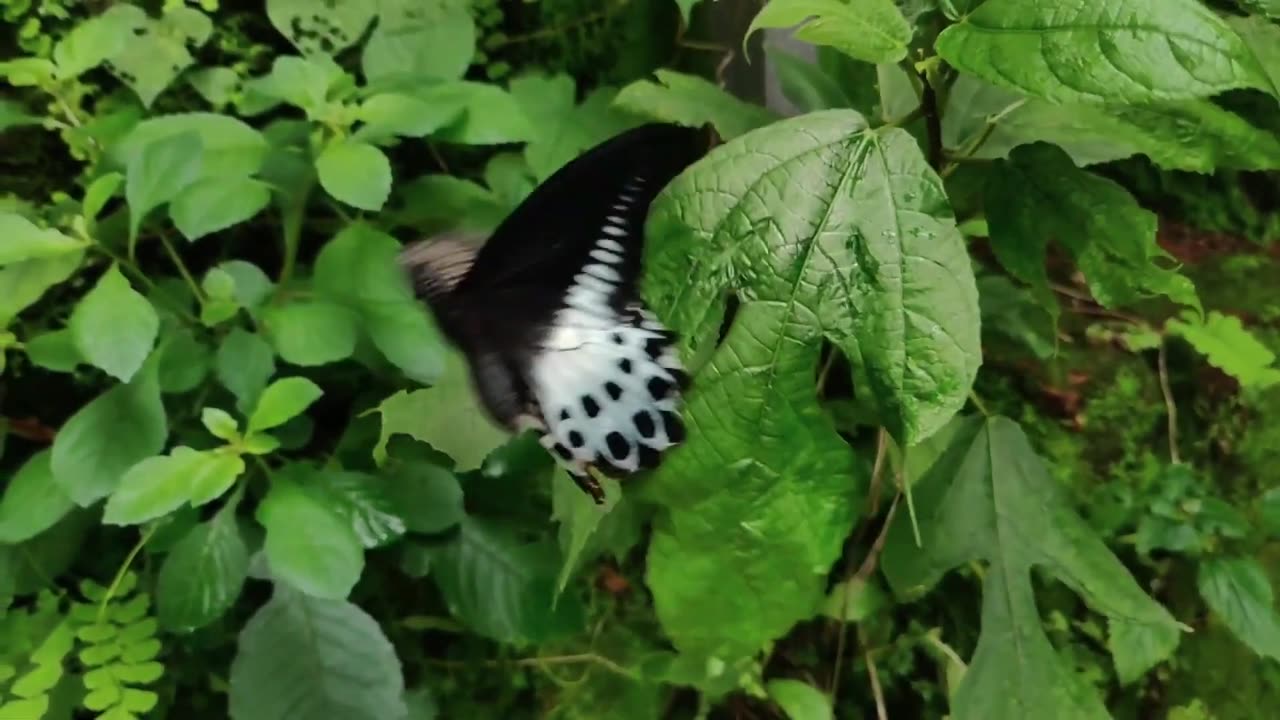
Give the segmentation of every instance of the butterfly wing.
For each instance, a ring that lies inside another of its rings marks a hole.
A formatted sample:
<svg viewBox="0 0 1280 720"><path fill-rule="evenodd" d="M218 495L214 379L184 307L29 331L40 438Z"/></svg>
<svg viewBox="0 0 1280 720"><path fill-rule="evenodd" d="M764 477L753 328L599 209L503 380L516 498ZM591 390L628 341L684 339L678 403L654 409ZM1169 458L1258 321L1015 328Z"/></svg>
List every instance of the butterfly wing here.
<svg viewBox="0 0 1280 720"><path fill-rule="evenodd" d="M417 250L417 263L426 269L411 272L421 295L441 313L452 316L445 331L467 352L481 397L497 393L509 399L497 409L509 415L499 421L536 427L543 445L555 453L583 488L601 501L599 487L587 472L591 466L612 474L625 474L657 465L662 452L684 439L677 401L686 379L673 347L674 337L644 307L637 290L643 248L645 219L653 199L673 178L705 152L709 142L701 130L656 123L629 130L576 158L543 183L503 222L480 250L463 261L455 249ZM458 281L456 271L466 265L465 275Z"/></svg>

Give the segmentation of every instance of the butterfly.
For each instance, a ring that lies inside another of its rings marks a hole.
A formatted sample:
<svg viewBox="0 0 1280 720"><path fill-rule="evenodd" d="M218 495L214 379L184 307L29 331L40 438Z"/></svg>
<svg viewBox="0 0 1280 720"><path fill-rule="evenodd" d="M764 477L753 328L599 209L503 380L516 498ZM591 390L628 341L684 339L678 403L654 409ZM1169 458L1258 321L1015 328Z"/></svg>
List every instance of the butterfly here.
<svg viewBox="0 0 1280 720"><path fill-rule="evenodd" d="M466 356L472 384L486 411L498 423L513 432L536 431L540 442L598 504L605 496L591 468L617 478L658 466L663 453L686 438L678 402L689 381L675 349L675 336L646 307L638 293L646 218L656 194L710 148L704 130L656 122L628 130L579 155L538 186L487 238L464 232L448 233L408 245L398 258L419 299L429 305L444 336Z"/></svg>

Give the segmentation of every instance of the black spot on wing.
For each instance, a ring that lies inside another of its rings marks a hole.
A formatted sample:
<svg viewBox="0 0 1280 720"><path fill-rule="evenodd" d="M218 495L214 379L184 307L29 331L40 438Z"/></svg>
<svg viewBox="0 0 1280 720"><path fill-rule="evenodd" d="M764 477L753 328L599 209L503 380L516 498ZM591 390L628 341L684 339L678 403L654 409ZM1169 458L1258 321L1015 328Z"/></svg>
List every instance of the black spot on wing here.
<svg viewBox="0 0 1280 720"><path fill-rule="evenodd" d="M616 401L622 396L622 388L616 383L612 381L605 382L605 388L606 392L612 400Z"/></svg>
<svg viewBox="0 0 1280 720"><path fill-rule="evenodd" d="M606 435L606 441L610 453L613 458L620 461L626 459L630 453L630 445L622 434L616 431L612 431Z"/></svg>
<svg viewBox="0 0 1280 720"><path fill-rule="evenodd" d="M581 399L581 403L584 410L589 418L594 418L600 413L600 407L597 401L590 395L584 395Z"/></svg>
<svg viewBox="0 0 1280 720"><path fill-rule="evenodd" d="M625 374L630 374L632 371L632 361L628 358L622 358L618 364L621 371Z"/></svg>
<svg viewBox="0 0 1280 720"><path fill-rule="evenodd" d="M670 441L674 444L678 444L684 441L686 435L682 420L675 412L665 411L662 414L663 427Z"/></svg>
<svg viewBox="0 0 1280 720"><path fill-rule="evenodd" d="M654 436L656 429L653 419L647 411L639 411L633 417L633 422L638 432L643 438L648 439Z"/></svg>
<svg viewBox="0 0 1280 720"><path fill-rule="evenodd" d="M658 376L653 376L646 382L646 386L651 396L655 400L661 400L668 394L672 387L672 383Z"/></svg>
<svg viewBox="0 0 1280 720"><path fill-rule="evenodd" d="M585 444L585 440L581 433L576 430L569 431L568 437L570 444L575 448L580 448Z"/></svg>
<svg viewBox="0 0 1280 720"><path fill-rule="evenodd" d="M661 455L659 451L644 445L639 446L639 467L646 469L650 469L655 467L661 462Z"/></svg>

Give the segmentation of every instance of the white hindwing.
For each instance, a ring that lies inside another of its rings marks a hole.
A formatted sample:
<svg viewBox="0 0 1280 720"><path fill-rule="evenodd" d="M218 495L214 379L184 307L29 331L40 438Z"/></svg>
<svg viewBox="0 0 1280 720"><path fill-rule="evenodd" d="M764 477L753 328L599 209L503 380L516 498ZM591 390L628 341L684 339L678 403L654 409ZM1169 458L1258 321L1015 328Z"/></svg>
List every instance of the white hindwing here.
<svg viewBox="0 0 1280 720"><path fill-rule="evenodd" d="M541 442L562 459L570 471L584 476L586 466L596 465L628 473L657 464L659 453L684 440L678 405L683 372L672 344L672 336L639 302L630 303L621 314L614 310L612 300L621 279L619 268L624 246L618 241L629 233L620 213L610 215L586 263L565 296L565 305L556 314L530 368L530 382L547 429ZM624 192L615 210L625 210L631 195Z"/></svg>

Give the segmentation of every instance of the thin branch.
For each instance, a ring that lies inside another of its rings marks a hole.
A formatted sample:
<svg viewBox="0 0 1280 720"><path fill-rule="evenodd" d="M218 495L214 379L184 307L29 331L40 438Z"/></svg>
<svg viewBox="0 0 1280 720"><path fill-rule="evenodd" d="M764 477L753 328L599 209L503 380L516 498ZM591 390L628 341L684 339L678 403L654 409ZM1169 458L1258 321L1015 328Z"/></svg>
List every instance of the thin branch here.
<svg viewBox="0 0 1280 720"><path fill-rule="evenodd" d="M832 681L830 695L834 704L838 694L841 668L847 642L849 606L852 598L851 587L857 582L865 582L874 570L891 526L901 494L899 493L895 498L888 511L881 529L856 573L844 581L841 587L842 596L841 625L837 640L836 657L833 664ZM877 481L873 476L873 482Z"/></svg>
<svg viewBox="0 0 1280 720"><path fill-rule="evenodd" d="M498 659L474 661L470 662L430 659L425 660L426 664L444 668L463 669L478 667L537 667L584 664L592 664L626 678L636 680L636 674L612 660L595 653L579 653L555 656L546 656L512 659Z"/></svg>
<svg viewBox="0 0 1280 720"><path fill-rule="evenodd" d="M198 301L203 302L203 293L177 252L168 236L168 233L162 232L158 236L166 252L182 277L191 290L194 296Z"/></svg>
<svg viewBox="0 0 1280 720"><path fill-rule="evenodd" d="M1170 457L1172 463L1177 465L1181 463L1178 446L1177 411L1170 385L1167 364L1167 345L1162 338L1158 351L1158 372L1160 385L1167 413L1167 429Z"/></svg>
<svg viewBox="0 0 1280 720"><path fill-rule="evenodd" d="M877 716L878 720L888 720L887 708L882 688L879 679L872 651L869 648L864 654L870 683L877 710Z"/></svg>

